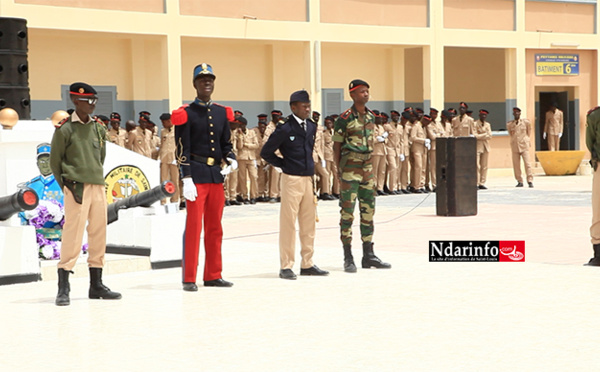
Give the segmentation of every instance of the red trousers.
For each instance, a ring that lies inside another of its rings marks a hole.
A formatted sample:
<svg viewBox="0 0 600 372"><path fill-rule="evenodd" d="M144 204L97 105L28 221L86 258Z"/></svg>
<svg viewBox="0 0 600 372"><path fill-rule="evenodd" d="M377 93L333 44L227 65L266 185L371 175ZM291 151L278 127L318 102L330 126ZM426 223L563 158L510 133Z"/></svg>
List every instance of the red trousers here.
<svg viewBox="0 0 600 372"><path fill-rule="evenodd" d="M197 196L195 201L186 201L187 216L184 237L184 248L182 264L183 278L183 282L188 282L195 283L196 281L199 253L200 238L202 229L203 221L204 223L204 235L205 257L204 281L216 280L221 278L222 266L221 246L223 233L221 222L225 202L223 184L218 184L208 183L206 184L196 184Z"/></svg>

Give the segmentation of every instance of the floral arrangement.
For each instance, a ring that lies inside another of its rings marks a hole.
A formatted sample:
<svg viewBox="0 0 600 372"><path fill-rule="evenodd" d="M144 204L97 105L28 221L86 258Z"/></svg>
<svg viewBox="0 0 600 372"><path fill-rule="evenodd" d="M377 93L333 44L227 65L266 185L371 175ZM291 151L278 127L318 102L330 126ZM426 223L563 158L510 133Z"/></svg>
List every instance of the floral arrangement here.
<svg viewBox="0 0 600 372"><path fill-rule="evenodd" d="M35 227L37 243L39 247L39 257L43 259L55 260L60 258L61 240L61 230L64 224L64 208L61 203L53 199L47 200L40 200L38 206L33 210L24 212L24 217L27 221L27 224ZM82 252L87 253L88 245L87 243L82 246ZM49 221L55 225L51 228L45 227Z"/></svg>

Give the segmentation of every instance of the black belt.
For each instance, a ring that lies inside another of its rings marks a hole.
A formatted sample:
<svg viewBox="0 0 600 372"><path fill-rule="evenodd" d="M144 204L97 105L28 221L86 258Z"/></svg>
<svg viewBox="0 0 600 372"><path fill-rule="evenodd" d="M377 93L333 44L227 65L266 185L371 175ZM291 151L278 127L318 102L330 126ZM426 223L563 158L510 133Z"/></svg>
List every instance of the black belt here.
<svg viewBox="0 0 600 372"><path fill-rule="evenodd" d="M215 158L211 157L206 157L193 154L191 154L191 159L194 161L204 163L210 166L214 166L216 161Z"/></svg>

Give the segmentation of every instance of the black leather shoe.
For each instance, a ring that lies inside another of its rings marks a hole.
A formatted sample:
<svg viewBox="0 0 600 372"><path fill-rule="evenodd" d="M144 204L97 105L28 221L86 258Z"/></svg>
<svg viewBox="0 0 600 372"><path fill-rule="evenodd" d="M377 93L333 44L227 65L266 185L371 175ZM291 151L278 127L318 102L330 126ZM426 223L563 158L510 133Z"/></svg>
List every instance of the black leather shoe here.
<svg viewBox="0 0 600 372"><path fill-rule="evenodd" d="M528 182L528 184L529 188L533 188L534 186L532 182Z"/></svg>
<svg viewBox="0 0 600 372"><path fill-rule="evenodd" d="M198 288L196 284L194 283L188 283L184 282L183 285L183 290L186 291L190 292L194 292L198 291Z"/></svg>
<svg viewBox="0 0 600 372"><path fill-rule="evenodd" d="M405 194L410 194L410 190L409 192L407 189L401 189L402 193Z"/></svg>
<svg viewBox="0 0 600 372"><path fill-rule="evenodd" d="M281 202L281 197L277 197L276 200L277 203Z"/></svg>
<svg viewBox="0 0 600 372"><path fill-rule="evenodd" d="M479 184L478 189L482 190L486 190L488 188L484 185L480 185Z"/></svg>
<svg viewBox="0 0 600 372"><path fill-rule="evenodd" d="M426 184L425 189L429 194L431 191L431 190L428 184L427 186Z"/></svg>
<svg viewBox="0 0 600 372"><path fill-rule="evenodd" d="M377 190L376 192L378 196L382 196L385 195L383 191L381 190Z"/></svg>
<svg viewBox="0 0 600 372"><path fill-rule="evenodd" d="M230 200L226 200L225 202L225 206L230 206L231 205L229 201Z"/></svg>
<svg viewBox="0 0 600 372"><path fill-rule="evenodd" d="M269 201L267 202L271 203L275 203L277 202L276 198L271 198L267 200Z"/></svg>
<svg viewBox="0 0 600 372"><path fill-rule="evenodd" d="M252 205L256 204L257 200L255 199L250 199L250 204L254 204Z"/></svg>
<svg viewBox="0 0 600 372"><path fill-rule="evenodd" d="M423 193L425 192L420 189L414 189L414 187L412 193L419 193L417 194L421 193Z"/></svg>
<svg viewBox="0 0 600 372"><path fill-rule="evenodd" d="M281 271L280 269L279 277L283 279L294 280L298 279L297 278L296 274L290 269L282 269Z"/></svg>
<svg viewBox="0 0 600 372"><path fill-rule="evenodd" d="M429 193L431 192L426 189L426 188L422 188L420 189L422 193Z"/></svg>
<svg viewBox="0 0 600 372"><path fill-rule="evenodd" d="M232 287L233 285L233 283L226 281L225 280L220 278L220 279L213 280L209 281L204 281L204 286L207 287Z"/></svg>
<svg viewBox="0 0 600 372"><path fill-rule="evenodd" d="M357 268L353 260L354 259L345 259L344 262L344 271L350 273L355 273L357 272Z"/></svg>
<svg viewBox="0 0 600 372"><path fill-rule="evenodd" d="M523 187L523 183L520 182L519 181L515 187Z"/></svg>
<svg viewBox="0 0 600 372"><path fill-rule="evenodd" d="M244 199L243 204L246 205L250 204L250 201L248 199Z"/></svg>
<svg viewBox="0 0 600 372"><path fill-rule="evenodd" d="M242 204L238 202L238 201L234 199L229 201L230 205L234 206L235 205L240 205Z"/></svg>
<svg viewBox="0 0 600 372"><path fill-rule="evenodd" d="M329 275L329 272L321 269L319 268L315 265L312 266L312 267L304 269L302 268L300 271L300 275L313 276L325 276Z"/></svg>
<svg viewBox="0 0 600 372"><path fill-rule="evenodd" d="M338 194L332 194L332 195L335 199L339 199L340 197L340 195Z"/></svg>
<svg viewBox="0 0 600 372"><path fill-rule="evenodd" d="M263 196L259 196L256 200L258 202L264 202L264 198Z"/></svg>

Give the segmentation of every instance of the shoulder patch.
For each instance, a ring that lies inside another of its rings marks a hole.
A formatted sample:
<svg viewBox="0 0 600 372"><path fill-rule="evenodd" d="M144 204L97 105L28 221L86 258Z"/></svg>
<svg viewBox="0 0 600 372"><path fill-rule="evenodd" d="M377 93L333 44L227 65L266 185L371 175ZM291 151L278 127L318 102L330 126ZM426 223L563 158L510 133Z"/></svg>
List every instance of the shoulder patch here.
<svg viewBox="0 0 600 372"><path fill-rule="evenodd" d="M186 104L185 104L172 112L171 119L172 124L175 125L181 125L186 123L188 119L187 111L185 109L190 105Z"/></svg>
<svg viewBox="0 0 600 372"><path fill-rule="evenodd" d="M56 124L54 125L56 129L59 129L64 124L68 121L70 116L68 116L64 118Z"/></svg>
<svg viewBox="0 0 600 372"><path fill-rule="evenodd" d="M343 119L347 119L351 113L351 109L347 109L347 110L339 116Z"/></svg>

